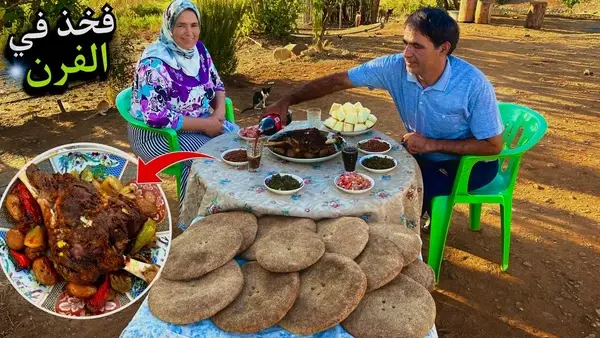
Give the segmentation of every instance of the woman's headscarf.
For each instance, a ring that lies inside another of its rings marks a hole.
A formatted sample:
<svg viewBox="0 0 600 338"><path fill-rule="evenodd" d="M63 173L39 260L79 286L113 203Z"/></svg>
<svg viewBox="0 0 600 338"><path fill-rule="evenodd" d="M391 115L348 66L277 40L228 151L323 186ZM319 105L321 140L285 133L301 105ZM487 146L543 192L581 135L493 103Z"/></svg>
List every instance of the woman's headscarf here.
<svg viewBox="0 0 600 338"><path fill-rule="evenodd" d="M173 37L172 30L179 16L184 10L191 9L196 15L200 23L200 15L196 6L188 0L173 0L165 10L163 14L163 20L161 29L159 39L145 49L141 59L152 57L160 59L173 68L181 70L186 74L190 76L196 76L200 68L200 57L199 52L195 46L190 50L184 49L177 45Z"/></svg>

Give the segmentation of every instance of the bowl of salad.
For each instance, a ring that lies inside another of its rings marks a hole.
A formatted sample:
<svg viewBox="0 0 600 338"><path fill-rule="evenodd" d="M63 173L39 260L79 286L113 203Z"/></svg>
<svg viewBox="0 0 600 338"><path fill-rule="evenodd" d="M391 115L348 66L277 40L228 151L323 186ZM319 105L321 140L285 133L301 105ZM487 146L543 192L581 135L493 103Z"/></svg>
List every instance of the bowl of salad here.
<svg viewBox="0 0 600 338"><path fill-rule="evenodd" d="M369 191L374 187L375 181L369 176L361 173L353 172L347 172L334 177L334 183L337 188L346 193L353 194L360 194L365 193Z"/></svg>

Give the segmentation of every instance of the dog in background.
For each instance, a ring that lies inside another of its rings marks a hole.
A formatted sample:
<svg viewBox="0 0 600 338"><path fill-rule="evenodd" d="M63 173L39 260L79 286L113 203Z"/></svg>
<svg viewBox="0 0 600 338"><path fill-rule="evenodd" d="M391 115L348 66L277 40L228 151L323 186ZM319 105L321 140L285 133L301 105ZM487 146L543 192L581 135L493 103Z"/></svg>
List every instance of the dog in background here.
<svg viewBox="0 0 600 338"><path fill-rule="evenodd" d="M382 8L380 8L378 14L378 22L383 23L387 23L389 20L389 18L393 12L393 9L388 9L386 10Z"/></svg>

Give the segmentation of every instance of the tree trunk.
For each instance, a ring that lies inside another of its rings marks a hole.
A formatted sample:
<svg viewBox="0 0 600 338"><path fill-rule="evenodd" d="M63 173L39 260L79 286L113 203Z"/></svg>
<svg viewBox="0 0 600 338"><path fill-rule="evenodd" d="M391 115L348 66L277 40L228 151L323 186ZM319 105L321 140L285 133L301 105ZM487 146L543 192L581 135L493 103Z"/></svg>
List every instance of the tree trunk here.
<svg viewBox="0 0 600 338"><path fill-rule="evenodd" d="M323 50L323 38L327 27L327 23L330 16L333 11L333 6L329 7L328 6L325 16L322 21L321 31L320 31L316 44L316 48L321 51Z"/></svg>
<svg viewBox="0 0 600 338"><path fill-rule="evenodd" d="M477 4L475 16L475 23L478 24L489 24L491 20L492 9L493 1L495 0L479 0Z"/></svg>
<svg viewBox="0 0 600 338"><path fill-rule="evenodd" d="M535 1L531 1L529 11L528 11L525 23L525 28L540 29L542 25L545 13L547 6L547 2L542 0L542 1L537 0Z"/></svg>
<svg viewBox="0 0 600 338"><path fill-rule="evenodd" d="M461 0L458 18L458 22L465 22L470 23L474 22L475 12L476 7L477 3L477 0Z"/></svg>
<svg viewBox="0 0 600 338"><path fill-rule="evenodd" d="M380 0L371 0L371 5L370 10L371 16L369 16L373 19L372 23L377 22L379 8Z"/></svg>

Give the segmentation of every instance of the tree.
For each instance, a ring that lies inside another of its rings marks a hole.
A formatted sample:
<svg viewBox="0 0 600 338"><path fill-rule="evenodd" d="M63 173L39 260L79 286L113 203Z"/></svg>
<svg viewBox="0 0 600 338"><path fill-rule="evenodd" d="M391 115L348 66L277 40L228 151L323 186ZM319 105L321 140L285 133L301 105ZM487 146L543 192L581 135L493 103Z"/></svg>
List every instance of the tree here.
<svg viewBox="0 0 600 338"><path fill-rule="evenodd" d="M328 21L331 15L343 0L313 0L313 36L316 46L318 50L323 50L323 39L327 26Z"/></svg>

